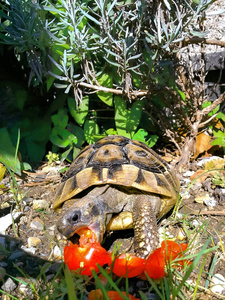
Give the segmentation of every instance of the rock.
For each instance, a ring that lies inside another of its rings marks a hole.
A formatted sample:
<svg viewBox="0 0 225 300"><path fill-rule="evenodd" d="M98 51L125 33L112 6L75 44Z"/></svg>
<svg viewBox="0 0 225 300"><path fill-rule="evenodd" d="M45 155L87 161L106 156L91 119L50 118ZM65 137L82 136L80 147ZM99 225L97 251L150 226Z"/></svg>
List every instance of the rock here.
<svg viewBox="0 0 225 300"><path fill-rule="evenodd" d="M217 201L212 197L211 197L204 199L204 204L210 207L213 207L217 205Z"/></svg>
<svg viewBox="0 0 225 300"><path fill-rule="evenodd" d="M11 254L8 258L8 260L12 261L22 257L24 254L24 252L22 251L15 251L15 252Z"/></svg>
<svg viewBox="0 0 225 300"><path fill-rule="evenodd" d="M37 250L36 248L32 247L28 248L22 245L21 248L21 249L27 253L32 254L34 255Z"/></svg>
<svg viewBox="0 0 225 300"><path fill-rule="evenodd" d="M203 158L198 162L197 163L198 166L202 166L207 162L212 160L219 159L223 160L223 158L216 156L212 156L210 157L205 157Z"/></svg>
<svg viewBox="0 0 225 300"><path fill-rule="evenodd" d="M10 293L14 290L15 290L17 286L11 278L8 278L5 282L1 287L2 290L8 293Z"/></svg>
<svg viewBox="0 0 225 300"><path fill-rule="evenodd" d="M34 298L34 294L33 296L32 291L30 287L29 287L25 284L21 284L19 287L20 292L24 294L24 295L29 297L29 299L33 299Z"/></svg>
<svg viewBox="0 0 225 300"><path fill-rule="evenodd" d="M56 245L53 249L51 254L52 254L55 259L63 259L63 255L61 249Z"/></svg>
<svg viewBox="0 0 225 300"><path fill-rule="evenodd" d="M13 224L13 222L14 219L14 222L16 222L22 214L22 212L14 212L11 214L12 213L5 215L6 216L0 218L0 234L5 235L6 229ZM12 216L13 218L13 219L12 221Z"/></svg>
<svg viewBox="0 0 225 300"><path fill-rule="evenodd" d="M176 238L181 241L185 240L187 238L184 231L182 230L184 229L179 228L178 234L177 234Z"/></svg>
<svg viewBox="0 0 225 300"><path fill-rule="evenodd" d="M24 201L22 202L26 204L24 205L27 205L33 201L33 198L29 197L23 197L22 201Z"/></svg>
<svg viewBox="0 0 225 300"><path fill-rule="evenodd" d="M36 247L41 241L41 239L37 237L29 237L28 240L28 245L29 249L31 247Z"/></svg>
<svg viewBox="0 0 225 300"><path fill-rule="evenodd" d="M30 228L34 229L35 230L43 230L44 225L40 218L36 217L35 220L34 218L30 224Z"/></svg>
<svg viewBox="0 0 225 300"><path fill-rule="evenodd" d="M4 247L6 247L6 243L5 238L4 236L0 236L0 247L6 248Z"/></svg>
<svg viewBox="0 0 225 300"><path fill-rule="evenodd" d="M9 265L5 262L0 262L0 267L7 267Z"/></svg>
<svg viewBox="0 0 225 300"><path fill-rule="evenodd" d="M203 223L199 220L195 219L191 222L194 227L198 227L202 225Z"/></svg>
<svg viewBox="0 0 225 300"><path fill-rule="evenodd" d="M210 286L210 290L214 293L217 293L222 294L225 290L225 279L223 275L219 274L215 274L212 278Z"/></svg>
<svg viewBox="0 0 225 300"><path fill-rule="evenodd" d="M2 267L0 267L0 280L1 282L4 278L6 273L6 270Z"/></svg>
<svg viewBox="0 0 225 300"><path fill-rule="evenodd" d="M56 274L58 272L62 265L61 262L57 262L53 263L51 266L50 264L49 271L50 272Z"/></svg>
<svg viewBox="0 0 225 300"><path fill-rule="evenodd" d="M194 173L194 171L188 171L184 173L183 176L186 177L191 177Z"/></svg>
<svg viewBox="0 0 225 300"><path fill-rule="evenodd" d="M16 250L18 246L18 242L15 241L15 240L11 240L13 241L10 241L9 248L11 252L15 251Z"/></svg>
<svg viewBox="0 0 225 300"><path fill-rule="evenodd" d="M45 200L34 200L33 203L33 209L37 209L42 210L49 208L50 203Z"/></svg>

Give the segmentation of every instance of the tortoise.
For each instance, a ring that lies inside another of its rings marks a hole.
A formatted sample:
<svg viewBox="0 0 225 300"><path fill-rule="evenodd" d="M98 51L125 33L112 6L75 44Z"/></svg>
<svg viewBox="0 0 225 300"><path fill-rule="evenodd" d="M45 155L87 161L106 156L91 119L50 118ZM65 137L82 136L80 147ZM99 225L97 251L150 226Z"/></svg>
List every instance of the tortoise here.
<svg viewBox="0 0 225 300"><path fill-rule="evenodd" d="M84 227L91 229L95 234L98 242L102 242L104 233L109 230L120 230L128 228L134 228L134 250L136 255L143 258L147 258L152 251L159 247L157 220L169 212L175 204L178 196L180 186L174 170L166 162L144 143L137 141L118 135L108 136L84 148L75 159L67 171L58 187L53 204L53 209L58 210L61 206L57 227L59 231L68 238L72 237L77 231Z"/></svg>

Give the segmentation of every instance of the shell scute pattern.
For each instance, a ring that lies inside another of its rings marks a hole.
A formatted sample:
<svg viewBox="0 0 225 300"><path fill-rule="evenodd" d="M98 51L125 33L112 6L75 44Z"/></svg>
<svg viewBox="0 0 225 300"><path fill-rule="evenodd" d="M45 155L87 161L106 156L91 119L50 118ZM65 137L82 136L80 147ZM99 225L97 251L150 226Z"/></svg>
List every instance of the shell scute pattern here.
<svg viewBox="0 0 225 300"><path fill-rule="evenodd" d="M59 207L62 203L78 194L83 190L93 185L108 184L120 185L129 187L133 187L148 192L161 195L165 203L162 207L173 206L176 200L179 184L173 172L167 164L151 149L146 145L140 142L131 140L121 136L109 136L102 139L96 143L88 146L81 151L66 173L60 185L53 204L53 208Z"/></svg>

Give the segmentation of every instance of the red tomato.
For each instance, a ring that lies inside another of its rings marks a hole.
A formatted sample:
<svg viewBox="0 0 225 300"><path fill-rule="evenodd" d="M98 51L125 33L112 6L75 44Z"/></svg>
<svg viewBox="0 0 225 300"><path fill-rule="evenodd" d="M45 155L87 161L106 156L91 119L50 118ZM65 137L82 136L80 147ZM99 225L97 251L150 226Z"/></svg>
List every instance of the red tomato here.
<svg viewBox="0 0 225 300"><path fill-rule="evenodd" d="M88 243L82 246L78 246L76 243L75 245L71 243L70 242L69 246L65 246L64 251L64 260L65 262L68 266L70 270L72 270L76 271L77 269L81 269L81 274L86 275L92 275L91 270L93 269L97 272L99 271L98 267L95 265L98 264L102 266L111 262L111 259L109 255L105 249L98 243Z"/></svg>
<svg viewBox="0 0 225 300"><path fill-rule="evenodd" d="M95 234L87 227L83 228L80 229L76 232L79 236L80 234L79 245L82 246L88 243L95 243L97 239L96 238Z"/></svg>
<svg viewBox="0 0 225 300"><path fill-rule="evenodd" d="M113 266L113 273L117 275L118 276L123 276L123 277L127 276L128 278L133 277L140 275L143 271L144 270L145 260L139 257L134 256L129 254L123 254L116 258L116 259Z"/></svg>
<svg viewBox="0 0 225 300"><path fill-rule="evenodd" d="M157 279L163 278L165 275L165 267L166 265L164 257L162 251L161 253L161 248L158 248L150 254L151 255L147 258L145 267L144 271L147 273L150 278Z"/></svg>
<svg viewBox="0 0 225 300"><path fill-rule="evenodd" d="M163 241L161 245L161 250L163 254L166 259L166 260L171 261L176 258L179 257L181 257L183 252L187 249L188 245L183 243L184 244L179 244L175 242L167 240L168 241Z"/></svg>
<svg viewBox="0 0 225 300"><path fill-rule="evenodd" d="M99 289L95 290L92 290L89 294L89 300L102 300L104 299L102 291ZM110 300L123 300L123 299L119 294L118 292L114 291L108 291L107 294ZM135 297L129 294L128 297L128 299L133 300L140 300L139 298L135 298ZM126 292L122 292L123 295L126 296L127 296Z"/></svg>

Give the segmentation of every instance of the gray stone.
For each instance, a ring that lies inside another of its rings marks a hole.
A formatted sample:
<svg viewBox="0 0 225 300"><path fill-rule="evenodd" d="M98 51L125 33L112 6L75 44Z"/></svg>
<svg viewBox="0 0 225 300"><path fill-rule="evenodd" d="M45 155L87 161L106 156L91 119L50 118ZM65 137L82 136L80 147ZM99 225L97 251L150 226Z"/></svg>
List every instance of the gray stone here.
<svg viewBox="0 0 225 300"><path fill-rule="evenodd" d="M17 286L11 278L8 278L5 282L1 287L2 290L6 292L10 293L14 290L15 290Z"/></svg>
<svg viewBox="0 0 225 300"><path fill-rule="evenodd" d="M215 274L212 278L210 286L210 290L214 293L222 294L225 290L225 280L224 276L218 273L219 274Z"/></svg>
<svg viewBox="0 0 225 300"><path fill-rule="evenodd" d="M28 248L22 245L21 248L21 249L27 253L32 254L34 255L37 250L36 248L32 247Z"/></svg>
<svg viewBox="0 0 225 300"><path fill-rule="evenodd" d="M8 260L12 261L22 257L25 253L22 251L16 251L12 253L8 258Z"/></svg>
<svg viewBox="0 0 225 300"><path fill-rule="evenodd" d="M30 228L34 229L35 230L43 230L43 227L44 225L40 218L36 217L38 218L33 219L31 223L30 224Z"/></svg>
<svg viewBox="0 0 225 300"><path fill-rule="evenodd" d="M38 209L43 210L49 208L50 203L45 200L34 200L33 203L33 209Z"/></svg>
<svg viewBox="0 0 225 300"><path fill-rule="evenodd" d="M5 235L5 233L8 227L12 225L13 223L13 219L15 223L16 222L22 214L22 212L14 212L11 214L12 213L5 215L6 216L0 218L0 234Z"/></svg>

